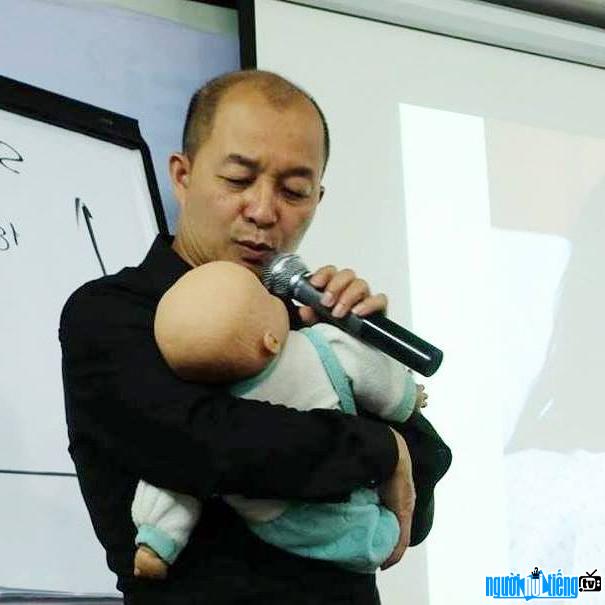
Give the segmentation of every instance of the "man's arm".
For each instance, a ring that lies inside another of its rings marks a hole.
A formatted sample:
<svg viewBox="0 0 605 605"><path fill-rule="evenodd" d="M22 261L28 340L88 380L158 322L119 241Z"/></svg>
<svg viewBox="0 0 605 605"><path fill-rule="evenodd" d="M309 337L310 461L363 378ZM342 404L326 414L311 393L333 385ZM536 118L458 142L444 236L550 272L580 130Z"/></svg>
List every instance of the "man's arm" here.
<svg viewBox="0 0 605 605"><path fill-rule="evenodd" d="M271 498L290 498L321 501L345 499L357 487L382 483L393 473L398 461L397 443L389 428L379 423L325 410L301 412L290 408L235 398L221 389L180 380L168 367L157 348L153 335L154 308L134 295L121 293L114 287L101 284L82 288L70 298L63 311L59 333L63 352L64 383L71 448L83 439L135 475L157 485L203 498L216 493L239 493L250 497Z"/></svg>
<svg viewBox="0 0 605 605"><path fill-rule="evenodd" d="M434 511L434 489L436 484L446 473L452 463L452 452L425 416L416 409L405 423L388 421L388 425L404 438L411 459L413 480L416 493L415 506L412 521L410 545L415 546L426 538L432 527ZM363 409L358 409L360 416L382 422L387 426L387 422Z"/></svg>

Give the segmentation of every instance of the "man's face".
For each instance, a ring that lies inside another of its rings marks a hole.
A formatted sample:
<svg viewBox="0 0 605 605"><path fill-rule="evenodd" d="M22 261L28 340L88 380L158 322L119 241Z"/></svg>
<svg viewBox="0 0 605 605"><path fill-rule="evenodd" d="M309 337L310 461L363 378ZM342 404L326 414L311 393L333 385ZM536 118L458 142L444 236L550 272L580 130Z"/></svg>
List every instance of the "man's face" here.
<svg viewBox="0 0 605 605"><path fill-rule="evenodd" d="M171 173L181 213L177 237L180 241L180 251L193 266L215 260L230 260L246 266L259 275L263 265L274 252L294 251L311 221L320 198L320 175L323 159L323 131L316 111L308 101L298 99L284 109L274 108L263 96L248 85L238 85L225 94L218 107L210 137L201 146L192 162L185 156L176 153L171 159Z"/></svg>

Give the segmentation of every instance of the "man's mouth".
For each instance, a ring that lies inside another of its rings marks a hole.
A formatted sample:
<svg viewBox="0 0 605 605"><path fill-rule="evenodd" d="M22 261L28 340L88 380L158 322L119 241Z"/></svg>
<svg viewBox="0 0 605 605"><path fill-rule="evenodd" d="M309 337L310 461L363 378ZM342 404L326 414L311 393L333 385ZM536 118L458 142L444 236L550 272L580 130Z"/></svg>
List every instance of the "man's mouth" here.
<svg viewBox="0 0 605 605"><path fill-rule="evenodd" d="M252 241L243 240L236 242L242 252L241 254L242 260L248 261L254 264L261 264L267 261L275 252L274 248L265 243L254 242Z"/></svg>
<svg viewBox="0 0 605 605"><path fill-rule="evenodd" d="M255 242L251 240L241 240L237 242L244 246L253 250L262 251L273 251L273 247L266 243L262 242Z"/></svg>

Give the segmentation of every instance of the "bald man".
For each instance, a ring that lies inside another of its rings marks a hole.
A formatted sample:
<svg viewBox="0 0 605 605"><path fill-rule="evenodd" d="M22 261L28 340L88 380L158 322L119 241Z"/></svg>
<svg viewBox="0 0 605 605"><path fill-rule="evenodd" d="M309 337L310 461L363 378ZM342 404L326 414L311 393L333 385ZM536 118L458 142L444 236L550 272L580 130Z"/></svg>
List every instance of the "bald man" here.
<svg viewBox="0 0 605 605"><path fill-rule="evenodd" d="M384 502L399 518L402 537L385 568L399 561L408 543L411 520L427 516L428 504L414 505L416 496L406 439L384 423L330 410L301 411L264 402L238 399L221 387L182 381L167 367L154 342L153 323L156 304L167 289L188 270L213 260L229 260L248 267L257 274L273 253L294 251L311 222L324 191L321 182L329 153L328 127L320 108L309 95L283 78L270 72L246 71L222 75L203 86L191 99L183 136L183 151L172 155L169 168L180 213L175 238L158 235L142 264L85 284L70 297L62 311L60 333L70 450L97 536L105 548L110 569L116 573L127 604L294 604L379 603L374 574L353 574L326 562L294 556L260 541L217 495L237 493L250 497L344 502L355 488L380 486ZM192 495L203 502L203 514L188 544L162 583L135 578L132 566L135 530L129 509L139 477L157 486ZM372 294L367 283L350 270L326 266L315 272L311 282L324 292L323 302L338 318L351 311L363 315L387 309L385 294ZM318 321L312 309L288 307L293 329Z"/></svg>

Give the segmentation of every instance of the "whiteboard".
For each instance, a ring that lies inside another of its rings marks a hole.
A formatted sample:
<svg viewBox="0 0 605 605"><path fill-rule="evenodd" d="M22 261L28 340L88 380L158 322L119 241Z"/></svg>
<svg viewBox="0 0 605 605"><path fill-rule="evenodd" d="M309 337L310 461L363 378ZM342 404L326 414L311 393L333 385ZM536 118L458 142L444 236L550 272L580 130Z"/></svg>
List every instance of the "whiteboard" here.
<svg viewBox="0 0 605 605"><path fill-rule="evenodd" d="M134 120L0 77L0 92L9 91L0 104L0 330L4 344L0 356L0 534L4 537L0 557L0 586L81 592L114 592L115 579L106 569L104 553L94 537L68 454L58 328L61 309L71 293L83 283L141 262L158 232L166 228L148 151Z"/></svg>

